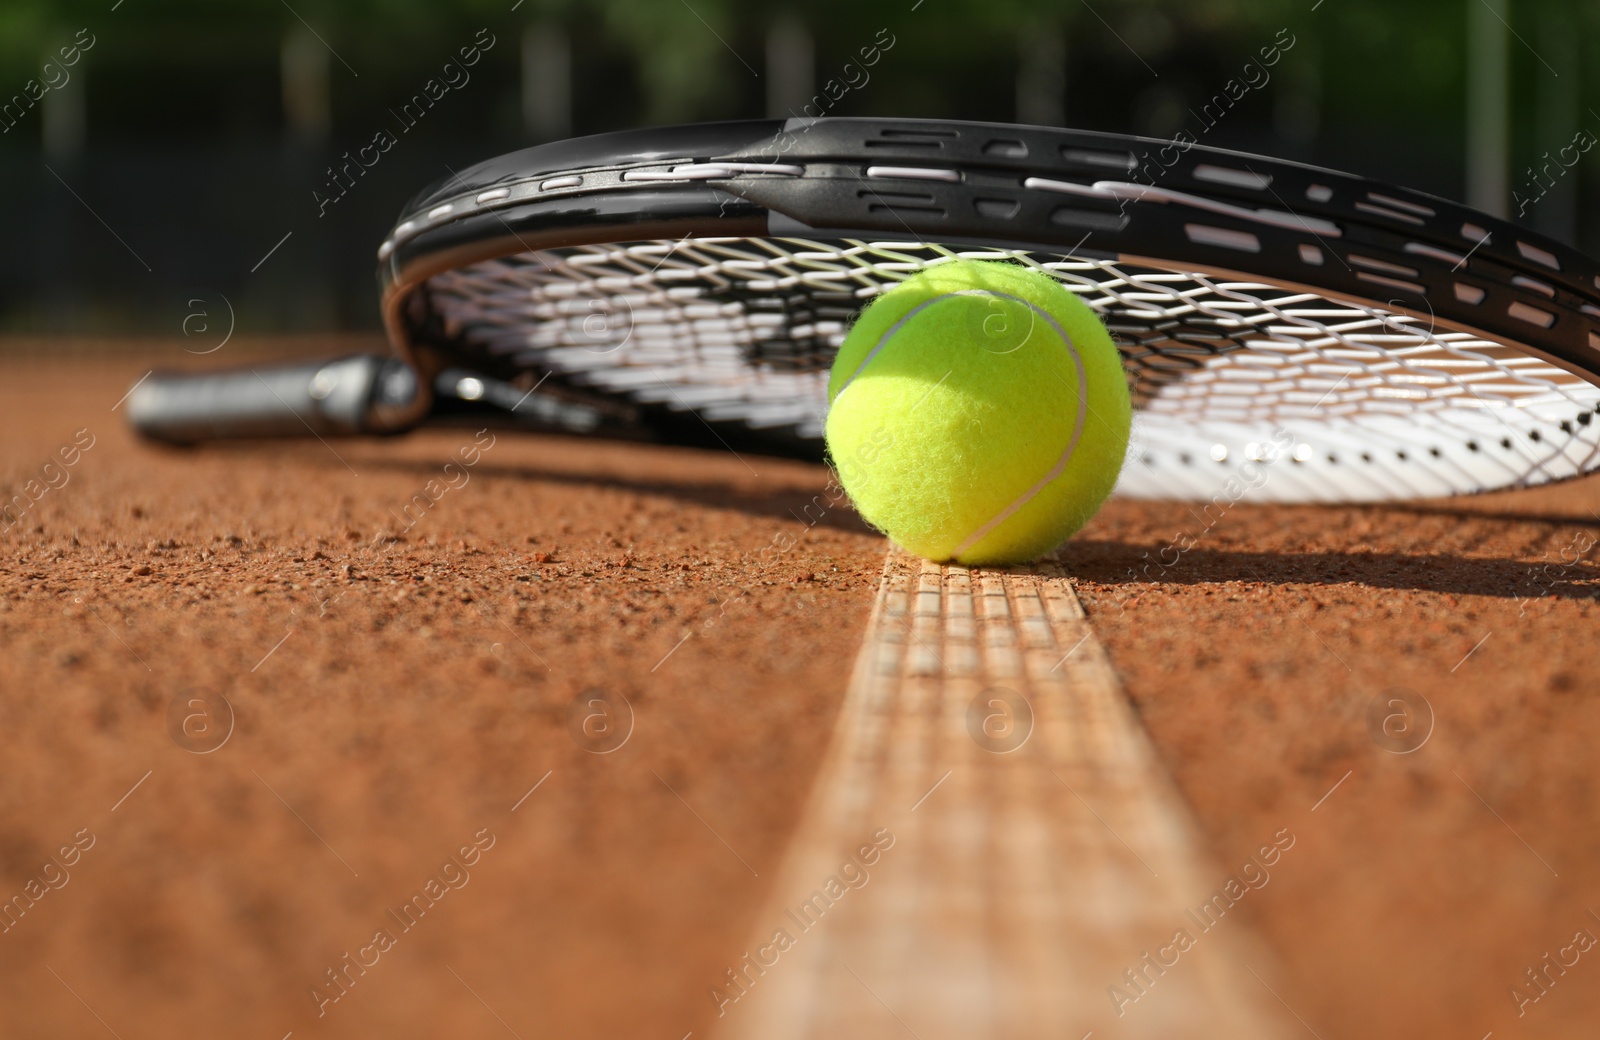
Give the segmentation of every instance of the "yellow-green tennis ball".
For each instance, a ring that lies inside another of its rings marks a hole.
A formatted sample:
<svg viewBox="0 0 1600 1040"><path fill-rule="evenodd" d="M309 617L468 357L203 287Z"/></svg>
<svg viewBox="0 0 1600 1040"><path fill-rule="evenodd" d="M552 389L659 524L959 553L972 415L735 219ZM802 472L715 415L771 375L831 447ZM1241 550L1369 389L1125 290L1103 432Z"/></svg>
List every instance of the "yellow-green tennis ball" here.
<svg viewBox="0 0 1600 1040"><path fill-rule="evenodd" d="M1057 547L1092 518L1115 484L1127 449L1131 416L1130 397L1117 348L1096 314L1051 276L1011 263L959 261L930 268L880 296L860 315L841 346L830 377L826 440L841 483L864 518L904 548L933 560L976 564L1023 563Z"/></svg>

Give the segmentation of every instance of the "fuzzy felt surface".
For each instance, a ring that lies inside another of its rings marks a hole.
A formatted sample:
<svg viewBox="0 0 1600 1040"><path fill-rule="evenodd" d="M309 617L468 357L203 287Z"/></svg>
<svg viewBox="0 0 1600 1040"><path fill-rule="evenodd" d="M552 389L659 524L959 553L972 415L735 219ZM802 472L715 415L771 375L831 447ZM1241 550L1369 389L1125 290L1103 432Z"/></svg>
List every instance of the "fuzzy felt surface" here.
<svg viewBox="0 0 1600 1040"><path fill-rule="evenodd" d="M1092 518L1116 482L1127 448L1132 409L1118 351L1097 315L1049 275L1016 264L959 260L925 271L878 298L860 315L841 348L830 377L830 409L825 430L830 456L859 513L898 544L929 559L981 564L1026 562L1058 546Z"/></svg>

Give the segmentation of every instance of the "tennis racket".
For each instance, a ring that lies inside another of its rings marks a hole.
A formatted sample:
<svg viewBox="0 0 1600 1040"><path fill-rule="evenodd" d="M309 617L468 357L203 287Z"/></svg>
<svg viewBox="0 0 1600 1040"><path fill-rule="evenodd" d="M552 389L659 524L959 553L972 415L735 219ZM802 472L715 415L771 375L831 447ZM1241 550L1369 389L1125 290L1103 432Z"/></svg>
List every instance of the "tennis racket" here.
<svg viewBox="0 0 1600 1040"><path fill-rule="evenodd" d="M1355 176L1191 143L1028 126L902 119L824 118L693 125L612 133L524 149L452 174L410 203L379 252L383 318L396 355L213 374L156 373L127 399L133 425L152 439L188 443L227 437L391 433L487 411L531 428L821 458L828 367L855 314L881 291L926 268L960 258L1012 261L1046 271L1096 310L1117 339L1137 410L1132 448L1118 490L1132 496L1207 499L1241 473L1264 501L1366 501L1434 496L1547 483L1600 468L1600 265L1569 247L1451 202Z"/></svg>

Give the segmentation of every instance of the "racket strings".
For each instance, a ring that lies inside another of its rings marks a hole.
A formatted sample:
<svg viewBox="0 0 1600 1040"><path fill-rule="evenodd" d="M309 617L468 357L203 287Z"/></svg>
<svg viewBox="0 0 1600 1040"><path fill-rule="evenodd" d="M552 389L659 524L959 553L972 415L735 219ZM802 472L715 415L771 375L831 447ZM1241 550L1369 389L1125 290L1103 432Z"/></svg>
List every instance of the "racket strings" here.
<svg viewBox="0 0 1600 1040"><path fill-rule="evenodd" d="M1362 414L1390 414L1415 424L1417 432L1428 431L1429 453L1439 458L1441 435L1475 453L1495 444L1514 458L1500 458L1499 467L1511 483L1540 483L1593 469L1597 456L1597 435L1575 428L1574 418L1590 419L1600 395L1596 387L1543 360L1465 333L1437 332L1434 322L1408 335L1373 334L1374 327L1399 330L1422 321L1415 317L1352 304L1351 309L1366 316L1323 326L1338 346L1323 338L1310 342L1325 358L1342 362L1355 384L1342 392L1336 387L1306 415L1327 407L1333 416L1358 422ZM1305 316L1263 299L1262 306L1293 321L1303 321ZM1231 293L1235 288L1220 284L1217 291ZM1258 360L1259 350L1244 357Z"/></svg>
<svg viewBox="0 0 1600 1040"><path fill-rule="evenodd" d="M819 438L826 409L827 372L854 316L871 298L928 267L960 258L1024 263L1049 274L1100 314L1118 341L1138 410L1136 462L1124 469L1123 491L1152 496L1207 495L1234 465L1286 456L1263 497L1293 500L1410 497L1545 482L1600 467L1600 389L1537 357L1439 324L1434 319L1283 286L1100 258L898 241L713 238L596 244L538 251L452 270L429 279L426 291L447 332L468 352L479 351L592 390L804 438Z"/></svg>

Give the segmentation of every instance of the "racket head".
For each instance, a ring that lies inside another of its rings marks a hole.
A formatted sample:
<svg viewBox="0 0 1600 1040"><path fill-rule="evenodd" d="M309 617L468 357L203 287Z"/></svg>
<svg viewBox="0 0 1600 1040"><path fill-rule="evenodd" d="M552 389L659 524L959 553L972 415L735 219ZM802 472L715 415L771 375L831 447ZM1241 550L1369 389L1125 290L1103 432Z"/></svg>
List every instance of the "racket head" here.
<svg viewBox="0 0 1600 1040"><path fill-rule="evenodd" d="M931 265L969 257L1025 263L1051 274L1102 314L1118 343L1139 412L1120 492L1148 497L1211 498L1241 480L1266 500L1357 501L1433 496L1561 480L1599 467L1600 267L1574 250L1441 199L1328 170L1180 142L997 124L833 118L703 125L617 133L527 149L454 174L415 199L381 250L385 318L394 345L426 374L459 364L592 407L663 440L820 457L827 369L853 315L879 292Z"/></svg>

